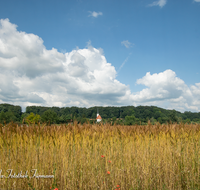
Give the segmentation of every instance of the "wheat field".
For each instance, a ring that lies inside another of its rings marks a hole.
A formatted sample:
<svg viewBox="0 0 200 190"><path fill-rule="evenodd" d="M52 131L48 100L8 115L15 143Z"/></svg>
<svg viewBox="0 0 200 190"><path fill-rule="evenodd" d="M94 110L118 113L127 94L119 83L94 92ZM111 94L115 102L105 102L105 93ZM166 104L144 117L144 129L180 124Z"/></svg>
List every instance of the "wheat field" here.
<svg viewBox="0 0 200 190"><path fill-rule="evenodd" d="M86 124L80 125L75 122L74 124L64 125L56 125L48 126L41 124L29 126L18 126L17 124L11 123L0 127L0 189L19 190L46 190L50 189L67 190L97 190L117 190L131 190L176 189L200 189L200 124L170 124L142 125L129 126L102 124Z"/></svg>

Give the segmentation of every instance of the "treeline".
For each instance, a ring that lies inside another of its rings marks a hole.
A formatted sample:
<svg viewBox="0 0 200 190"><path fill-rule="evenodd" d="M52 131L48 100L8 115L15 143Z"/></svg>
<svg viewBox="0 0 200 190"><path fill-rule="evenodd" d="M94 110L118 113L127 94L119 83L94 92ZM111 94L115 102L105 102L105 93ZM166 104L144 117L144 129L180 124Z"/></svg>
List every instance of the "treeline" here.
<svg viewBox="0 0 200 190"><path fill-rule="evenodd" d="M63 107L65 108L54 107L30 106L26 107L26 112L22 114L22 110L20 106L16 106L8 104L0 104L0 123L8 123L12 121L14 122L25 123L29 124L30 123L44 122L52 124L53 123L59 124L72 122L75 120L81 123L89 122L91 123L96 121L97 108L98 108L100 114L103 120L101 121L104 122L122 124L128 125L139 124L146 124L149 120L153 124L157 122L161 123L167 123L171 122L173 123L177 122L192 123L190 122L196 123L200 123L200 112L198 113L186 112L182 113L175 110L168 110L154 106L140 106L136 107L132 106L114 107L94 107L89 108L69 107Z"/></svg>
<svg viewBox="0 0 200 190"><path fill-rule="evenodd" d="M22 113L22 110L20 106L16 106L8 104L0 104L0 123L8 123L12 121L15 122L20 122L21 117Z"/></svg>

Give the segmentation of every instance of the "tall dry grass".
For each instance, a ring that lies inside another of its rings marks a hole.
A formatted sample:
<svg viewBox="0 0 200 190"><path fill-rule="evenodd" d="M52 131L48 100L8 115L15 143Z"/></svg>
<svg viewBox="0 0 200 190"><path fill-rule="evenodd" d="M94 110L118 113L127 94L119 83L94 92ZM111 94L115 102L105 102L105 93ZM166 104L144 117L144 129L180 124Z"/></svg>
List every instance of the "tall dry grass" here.
<svg viewBox="0 0 200 190"><path fill-rule="evenodd" d="M2 170L0 176L0 189L24 189L46 190L57 187L59 190L70 189L68 190L83 189L87 190L92 189L123 189L127 190L134 189L200 189L200 125L190 125L178 124L158 125L136 126L105 125L89 124L79 125L76 123L73 125L55 125L51 126L39 125L25 126L21 127L14 124L10 124L0 127L0 170ZM22 171L23 176L27 170L29 178L5 178L8 169L12 169L16 175ZM31 178L33 175L32 169L37 169L37 175L54 175L54 178Z"/></svg>

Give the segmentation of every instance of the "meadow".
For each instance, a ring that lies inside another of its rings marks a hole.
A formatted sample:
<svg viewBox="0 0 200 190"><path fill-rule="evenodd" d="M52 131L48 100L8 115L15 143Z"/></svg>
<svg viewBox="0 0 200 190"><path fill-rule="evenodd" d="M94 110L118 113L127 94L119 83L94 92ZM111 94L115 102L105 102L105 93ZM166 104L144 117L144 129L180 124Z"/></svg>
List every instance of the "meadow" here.
<svg viewBox="0 0 200 190"><path fill-rule="evenodd" d="M76 123L65 125L55 125L47 126L44 124L32 125L28 127L26 125L22 126L12 123L0 126L0 189L19 190L46 190L50 189L67 190L88 190L92 189L107 190L131 190L176 189L200 189L200 124L158 124L152 125L149 121L148 125L138 125L130 126L103 124L85 124L81 125Z"/></svg>

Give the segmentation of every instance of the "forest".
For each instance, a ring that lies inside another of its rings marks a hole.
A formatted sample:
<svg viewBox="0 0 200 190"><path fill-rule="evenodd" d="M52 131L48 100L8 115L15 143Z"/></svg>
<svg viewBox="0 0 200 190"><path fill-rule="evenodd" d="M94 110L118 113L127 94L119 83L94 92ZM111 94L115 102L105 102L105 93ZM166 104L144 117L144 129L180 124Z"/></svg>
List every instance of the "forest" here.
<svg viewBox="0 0 200 190"><path fill-rule="evenodd" d="M114 124L132 125L136 124L140 125L144 125L150 122L154 125L157 121L161 124L166 123L181 123L179 122L188 123L200 123L200 112L193 112L185 111L184 113L174 110L169 110L161 108L154 106L140 106L136 107L132 106L112 107L106 107L98 106L88 108L70 107L61 107L63 108L55 107L31 106L26 107L26 111L22 113L22 108L19 106L7 104L0 104L0 123L4 124L5 123L14 122L28 124L41 122L42 123L56 124L60 124L72 122L75 120L79 123L83 123L88 122L92 123L96 122L97 108L102 118L102 122Z"/></svg>

